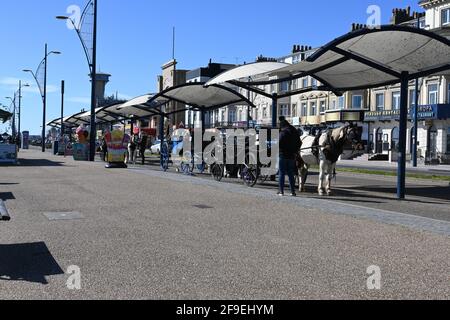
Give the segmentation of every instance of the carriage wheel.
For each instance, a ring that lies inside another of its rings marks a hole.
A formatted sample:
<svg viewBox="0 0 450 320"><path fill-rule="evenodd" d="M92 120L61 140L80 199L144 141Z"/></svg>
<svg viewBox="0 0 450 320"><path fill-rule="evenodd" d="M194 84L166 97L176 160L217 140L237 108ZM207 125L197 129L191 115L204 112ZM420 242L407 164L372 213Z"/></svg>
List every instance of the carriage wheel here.
<svg viewBox="0 0 450 320"><path fill-rule="evenodd" d="M224 175L224 167L221 165L217 164L213 164L211 167L211 174L214 179L219 182L223 179Z"/></svg>
<svg viewBox="0 0 450 320"><path fill-rule="evenodd" d="M169 168L169 163L170 159L169 152L169 147L166 141L161 145L161 166L162 170L166 172Z"/></svg>
<svg viewBox="0 0 450 320"><path fill-rule="evenodd" d="M182 172L187 175L192 175L192 174L194 170L194 165L191 163L186 162L182 162L180 167Z"/></svg>
<svg viewBox="0 0 450 320"><path fill-rule="evenodd" d="M243 165L241 168L241 177L246 185L249 187L254 187L258 181L259 173L259 169L257 165L252 165L246 166L248 165Z"/></svg>

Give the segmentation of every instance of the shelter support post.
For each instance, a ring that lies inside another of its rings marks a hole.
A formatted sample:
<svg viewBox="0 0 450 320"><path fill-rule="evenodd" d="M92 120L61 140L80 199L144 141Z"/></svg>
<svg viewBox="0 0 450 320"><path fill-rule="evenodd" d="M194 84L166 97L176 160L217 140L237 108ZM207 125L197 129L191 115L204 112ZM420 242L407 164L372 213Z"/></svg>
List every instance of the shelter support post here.
<svg viewBox="0 0 450 320"><path fill-rule="evenodd" d="M398 161L398 171L397 192L397 196L399 200L405 199L406 177L406 146L407 134L408 112L408 99L409 77L409 72L402 72L401 77L401 87L400 110L399 140Z"/></svg>
<svg viewBox="0 0 450 320"><path fill-rule="evenodd" d="M201 133L202 131L201 139L203 140L204 135L206 130L206 126L205 119L206 119L205 115L205 111L202 107L201 114ZM203 146L202 148L202 153L201 151L202 158L202 162L204 161L203 154ZM203 143L202 141L199 143Z"/></svg>
<svg viewBox="0 0 450 320"><path fill-rule="evenodd" d="M277 128L278 117L278 96L275 92L272 96L272 128Z"/></svg>
<svg viewBox="0 0 450 320"><path fill-rule="evenodd" d="M161 113L159 124L159 138L161 143L160 146L160 163L163 164L163 155L164 157L162 150L163 152L162 147L164 143L165 138L164 135L164 128L165 116L162 114Z"/></svg>
<svg viewBox="0 0 450 320"><path fill-rule="evenodd" d="M418 157L417 153L418 145L418 121L419 99L419 79L416 79L415 84L415 102L413 118L413 132L412 155L413 167L417 167L418 163Z"/></svg>

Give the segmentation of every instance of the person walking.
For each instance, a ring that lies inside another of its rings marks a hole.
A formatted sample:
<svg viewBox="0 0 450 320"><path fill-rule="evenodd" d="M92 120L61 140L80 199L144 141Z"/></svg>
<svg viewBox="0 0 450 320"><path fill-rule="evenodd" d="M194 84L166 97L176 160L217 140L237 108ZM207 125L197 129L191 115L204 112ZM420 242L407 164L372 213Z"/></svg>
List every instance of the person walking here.
<svg viewBox="0 0 450 320"><path fill-rule="evenodd" d="M107 158L108 148L107 143L105 137L104 138L103 136L101 145L102 157L102 161L107 162Z"/></svg>
<svg viewBox="0 0 450 320"><path fill-rule="evenodd" d="M148 140L148 136L144 134L142 134L139 143L139 150L142 161L142 165L145 165L145 152L147 148Z"/></svg>
<svg viewBox="0 0 450 320"><path fill-rule="evenodd" d="M280 119L281 128L279 144L279 189L278 196L284 196L285 180L286 175L288 174L291 191L291 196L296 197L295 183L296 157L301 147L301 140L300 135L296 128L289 124L289 123L283 116Z"/></svg>

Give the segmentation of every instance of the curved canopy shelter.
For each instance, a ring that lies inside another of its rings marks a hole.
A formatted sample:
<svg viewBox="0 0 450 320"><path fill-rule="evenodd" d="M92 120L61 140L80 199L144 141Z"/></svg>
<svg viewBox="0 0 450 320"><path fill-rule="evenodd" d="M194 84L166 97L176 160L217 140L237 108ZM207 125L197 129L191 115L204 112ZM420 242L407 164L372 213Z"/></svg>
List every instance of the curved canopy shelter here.
<svg viewBox="0 0 450 320"><path fill-rule="evenodd" d="M249 78L261 75L270 73L283 68L289 66L289 65L285 63L273 62L258 62L256 63L246 64L229 70L222 73L206 82L205 86L210 86L216 84L224 84L224 83L236 80L241 80L244 82L249 82Z"/></svg>
<svg viewBox="0 0 450 320"><path fill-rule="evenodd" d="M115 104L99 108L96 109L96 123L98 124L111 123L123 120L124 118L123 114L117 111L117 108L122 104ZM91 111L83 111L81 112L65 118L64 117L63 122L64 126L69 127L76 127L82 125L90 125ZM56 127L61 127L61 117L48 123L47 126Z"/></svg>
<svg viewBox="0 0 450 320"><path fill-rule="evenodd" d="M358 30L338 38L321 48L305 61L277 70L269 75L278 76L278 79L264 82L253 82L252 85L275 83L286 81L307 76L312 76L321 82L330 91L339 92L361 89L367 89L401 83L400 120L398 173L398 188L397 195L399 199L405 199L406 171L406 139L408 115L408 97L409 81L426 76L448 74L450 67L450 40L428 31L416 28L400 26L382 26L378 28Z"/></svg>
<svg viewBox="0 0 450 320"><path fill-rule="evenodd" d="M4 123L10 119L13 115L13 114L1 109L0 110L0 120L3 124Z"/></svg>
<svg viewBox="0 0 450 320"><path fill-rule="evenodd" d="M379 28L358 30L343 36L322 47L305 61L275 71L271 74L280 76L291 75L277 80L278 82L309 75L314 77L330 89L334 91L345 91L372 88L399 83L403 77L410 80L435 74L441 74L450 69L450 41L434 33L416 28L400 26L383 26Z"/></svg>
<svg viewBox="0 0 450 320"><path fill-rule="evenodd" d="M167 89L152 97L148 102L150 104L158 102L160 108L172 101L178 102L187 106L186 109L178 110L171 112L161 112L166 116L176 113L183 112L189 110L194 110L206 112L221 108L230 105L237 104L255 107L251 101L236 91L226 86L216 84L209 86L205 86L205 83L188 83Z"/></svg>
<svg viewBox="0 0 450 320"><path fill-rule="evenodd" d="M160 115L162 112L161 107L165 102L160 102L156 100L151 100L155 95L151 94L147 94L133 99L121 105L116 108L116 112L121 114L127 118L147 118Z"/></svg>

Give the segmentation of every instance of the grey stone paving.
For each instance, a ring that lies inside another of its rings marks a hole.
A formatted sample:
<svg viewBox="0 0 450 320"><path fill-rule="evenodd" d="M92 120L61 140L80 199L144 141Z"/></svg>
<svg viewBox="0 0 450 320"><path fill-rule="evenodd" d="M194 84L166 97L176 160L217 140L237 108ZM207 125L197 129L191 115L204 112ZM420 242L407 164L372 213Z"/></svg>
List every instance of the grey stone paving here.
<svg viewBox="0 0 450 320"><path fill-rule="evenodd" d="M136 169L124 170L106 170L101 163L81 163L32 151L21 153L22 167L0 167L0 198L4 200L12 217L10 222L0 222L0 299L321 299L450 299L450 238L431 221L419 220L380 210L371 211L368 207L354 206L350 214L339 213L335 207L344 207L341 203L317 198L311 194L298 199L277 198L272 187L253 190L226 183L218 184L206 178L194 178ZM381 290L369 291L367 287L367 268L374 265L381 268ZM80 266L83 288L79 291L72 291L67 288L69 266ZM49 221L43 214L52 212L80 212L84 219ZM432 208L433 204L416 202L416 206ZM392 224L385 222L388 216L395 220ZM413 222L409 227L402 219ZM326 209L316 208L318 203ZM435 199L429 202L443 203Z"/></svg>

